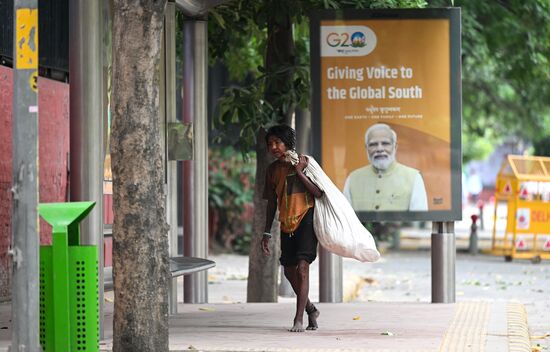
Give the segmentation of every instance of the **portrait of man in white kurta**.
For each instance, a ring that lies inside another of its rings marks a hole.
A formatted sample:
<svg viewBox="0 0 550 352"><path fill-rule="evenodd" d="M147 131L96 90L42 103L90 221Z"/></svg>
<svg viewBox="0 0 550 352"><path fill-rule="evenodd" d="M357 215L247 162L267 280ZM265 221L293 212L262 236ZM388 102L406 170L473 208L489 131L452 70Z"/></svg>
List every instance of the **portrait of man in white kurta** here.
<svg viewBox="0 0 550 352"><path fill-rule="evenodd" d="M374 124L365 132L365 147L370 164L355 170L350 173L345 182L343 193L356 211L428 211L427 195L423 179L419 170L404 165L396 161L397 141L397 136L390 126L385 124Z"/></svg>

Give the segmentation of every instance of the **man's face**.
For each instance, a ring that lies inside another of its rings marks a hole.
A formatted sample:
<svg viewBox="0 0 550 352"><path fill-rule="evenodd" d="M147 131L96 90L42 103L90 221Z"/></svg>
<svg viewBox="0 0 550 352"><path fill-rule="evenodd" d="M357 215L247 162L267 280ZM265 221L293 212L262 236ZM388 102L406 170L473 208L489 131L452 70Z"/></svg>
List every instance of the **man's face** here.
<svg viewBox="0 0 550 352"><path fill-rule="evenodd" d="M392 141L392 136L390 130L381 129L371 131L368 137L368 143L366 146L368 158L371 163L376 169L385 170L392 164L395 159L396 146Z"/></svg>
<svg viewBox="0 0 550 352"><path fill-rule="evenodd" d="M284 154L287 150L286 146L282 140L275 136L270 136L267 141L267 148L269 153L270 153L276 158L280 160L284 160L285 154Z"/></svg>

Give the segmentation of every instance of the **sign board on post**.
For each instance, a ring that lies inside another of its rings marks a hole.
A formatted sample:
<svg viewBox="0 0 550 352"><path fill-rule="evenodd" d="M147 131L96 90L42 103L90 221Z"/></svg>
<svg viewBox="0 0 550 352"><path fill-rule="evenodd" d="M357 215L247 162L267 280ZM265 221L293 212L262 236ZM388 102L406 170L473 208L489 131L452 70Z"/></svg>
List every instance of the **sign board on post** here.
<svg viewBox="0 0 550 352"><path fill-rule="evenodd" d="M460 10L444 9L404 10L324 11L315 13L311 18L311 48L315 155L326 173L348 198L362 221L416 220L449 221L461 219L461 129Z"/></svg>
<svg viewBox="0 0 550 352"><path fill-rule="evenodd" d="M515 227L517 233L542 234L550 233L550 209L547 202L539 201L528 201L518 200L515 221L516 222ZM512 230L513 228L514 217L508 217L507 222L507 227Z"/></svg>

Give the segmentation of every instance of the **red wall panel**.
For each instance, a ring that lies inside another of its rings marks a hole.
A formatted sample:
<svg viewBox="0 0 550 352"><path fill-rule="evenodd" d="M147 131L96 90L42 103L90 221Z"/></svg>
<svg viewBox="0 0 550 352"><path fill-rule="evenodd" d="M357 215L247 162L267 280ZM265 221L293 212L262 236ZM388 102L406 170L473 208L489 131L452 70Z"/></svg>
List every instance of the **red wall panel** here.
<svg viewBox="0 0 550 352"><path fill-rule="evenodd" d="M40 77L38 81L39 93L39 166L40 202L61 202L67 200L67 192L69 145L69 85ZM9 299L10 287L10 261L7 253L11 239L11 194L10 190L12 179L12 124L13 74L10 68L0 66L0 301ZM40 241L42 245L51 242L51 228L41 219L40 228Z"/></svg>
<svg viewBox="0 0 550 352"><path fill-rule="evenodd" d="M12 171L11 123L12 95L12 77L11 70L0 66L0 301L9 299L11 283L10 278L11 271L10 262L7 254L11 238L11 215L12 201L10 189L11 187Z"/></svg>

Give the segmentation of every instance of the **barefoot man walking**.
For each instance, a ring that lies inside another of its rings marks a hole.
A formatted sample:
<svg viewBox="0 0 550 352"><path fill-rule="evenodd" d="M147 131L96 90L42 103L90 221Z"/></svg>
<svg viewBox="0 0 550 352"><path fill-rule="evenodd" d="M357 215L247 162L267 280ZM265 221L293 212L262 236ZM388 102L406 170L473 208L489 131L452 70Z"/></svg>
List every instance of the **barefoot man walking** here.
<svg viewBox="0 0 550 352"><path fill-rule="evenodd" d="M307 330L314 330L318 329L317 320L320 313L308 298L309 286L309 266L316 258L318 241L313 226L313 217L315 198L321 197L324 193L302 172L308 164L307 156L299 155L299 161L294 167L290 162L285 160L285 152L295 149L296 141L295 131L287 125L278 125L270 128L267 132L266 137L267 149L277 160L268 166L264 194L264 198L268 200L265 230L261 244L263 252L266 256L270 255L268 244L271 237L270 230L278 206L281 228L281 252L280 262L284 269L284 273L297 296L296 312L290 332L303 332L303 315L305 310L308 315L308 323Z"/></svg>

